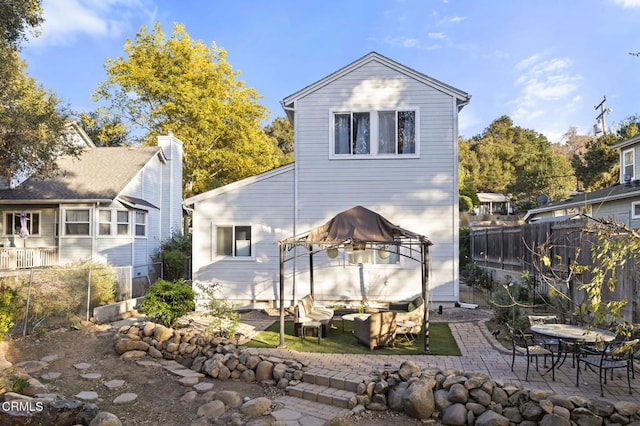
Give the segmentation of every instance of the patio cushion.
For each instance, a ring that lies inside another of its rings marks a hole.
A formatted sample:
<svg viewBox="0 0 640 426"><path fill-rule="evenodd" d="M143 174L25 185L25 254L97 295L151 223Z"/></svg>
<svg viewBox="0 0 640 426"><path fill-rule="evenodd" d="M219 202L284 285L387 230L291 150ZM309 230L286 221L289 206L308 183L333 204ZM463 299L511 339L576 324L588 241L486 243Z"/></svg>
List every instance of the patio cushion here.
<svg viewBox="0 0 640 426"><path fill-rule="evenodd" d="M322 325L323 336L326 337L327 331L330 327L334 316L334 311L328 308L315 306L313 299L311 295L306 295L298 301L294 313L294 322L300 323L306 320L319 321Z"/></svg>

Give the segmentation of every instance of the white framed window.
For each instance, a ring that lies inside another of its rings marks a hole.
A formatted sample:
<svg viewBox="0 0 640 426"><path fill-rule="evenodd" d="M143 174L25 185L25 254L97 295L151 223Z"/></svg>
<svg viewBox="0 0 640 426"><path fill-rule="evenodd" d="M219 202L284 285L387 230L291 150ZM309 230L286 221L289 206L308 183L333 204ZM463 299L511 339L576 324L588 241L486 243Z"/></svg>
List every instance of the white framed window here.
<svg viewBox="0 0 640 426"><path fill-rule="evenodd" d="M111 235L111 222L112 210L99 210L99 216L98 235Z"/></svg>
<svg viewBox="0 0 640 426"><path fill-rule="evenodd" d="M370 112L343 112L334 114L334 153L337 155L359 155L370 154Z"/></svg>
<svg viewBox="0 0 640 426"><path fill-rule="evenodd" d="M107 236L114 235L125 236L129 235L129 212L125 210L100 209L99 212L98 234L102 236Z"/></svg>
<svg viewBox="0 0 640 426"><path fill-rule="evenodd" d="M116 213L116 234L123 236L129 235L129 212L126 210L117 210Z"/></svg>
<svg viewBox="0 0 640 426"><path fill-rule="evenodd" d="M400 260L399 247L395 245L379 244L372 244L364 250L355 250L343 251L344 259L344 264L347 266L352 266L361 264L372 265L396 265L400 264ZM328 251L334 249L329 249L327 252L327 256L330 260L335 258L339 252L333 251L335 255Z"/></svg>
<svg viewBox="0 0 640 426"><path fill-rule="evenodd" d="M22 226L21 217L23 212L5 212L4 225L5 235L19 235ZM40 212L24 212L27 230L28 230L30 236L36 236L40 235Z"/></svg>
<svg viewBox="0 0 640 426"><path fill-rule="evenodd" d="M252 231L251 226L215 226L215 256L220 256L237 257L239 258L252 256Z"/></svg>
<svg viewBox="0 0 640 426"><path fill-rule="evenodd" d="M633 202L631 208L631 215L632 219L636 219L640 218L640 201L636 202Z"/></svg>
<svg viewBox="0 0 640 426"><path fill-rule="evenodd" d="M146 236L147 220L147 212L143 211L135 211L135 236L142 237Z"/></svg>
<svg viewBox="0 0 640 426"><path fill-rule="evenodd" d="M622 154L622 160L621 175L622 183L630 181L634 179L635 175L634 171L635 169L634 165L635 161L635 149L631 148L623 151Z"/></svg>
<svg viewBox="0 0 640 426"><path fill-rule="evenodd" d="M330 116L332 141L330 157L335 158L397 158L402 156L415 158L418 154L418 108L404 108L395 110L361 111L332 111Z"/></svg>
<svg viewBox="0 0 640 426"><path fill-rule="evenodd" d="M90 209L64 209L64 221L63 225L64 235L86 236L90 235Z"/></svg>

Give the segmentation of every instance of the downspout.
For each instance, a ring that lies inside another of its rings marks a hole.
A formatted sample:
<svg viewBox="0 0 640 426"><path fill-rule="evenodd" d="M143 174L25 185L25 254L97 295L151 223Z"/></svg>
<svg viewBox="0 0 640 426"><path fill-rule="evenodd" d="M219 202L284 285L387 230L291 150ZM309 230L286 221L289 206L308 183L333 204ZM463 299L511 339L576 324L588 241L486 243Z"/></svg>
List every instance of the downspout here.
<svg viewBox="0 0 640 426"><path fill-rule="evenodd" d="M90 230L91 236L91 259L92 263L96 261L96 247L98 230L99 216L99 210L100 202L94 202L93 221L93 229Z"/></svg>
<svg viewBox="0 0 640 426"><path fill-rule="evenodd" d="M298 207L298 154L298 150L296 149L297 133L298 126L296 126L297 114L295 114L295 107L289 107L285 105L283 101L281 101L281 106L285 111L290 112L293 117L294 143L294 168L293 172L294 176L293 183L293 231L292 229L293 236L297 235ZM296 274L297 256L294 256L292 267L292 297L291 304L293 305L296 299ZM297 247L293 249L297 252Z"/></svg>

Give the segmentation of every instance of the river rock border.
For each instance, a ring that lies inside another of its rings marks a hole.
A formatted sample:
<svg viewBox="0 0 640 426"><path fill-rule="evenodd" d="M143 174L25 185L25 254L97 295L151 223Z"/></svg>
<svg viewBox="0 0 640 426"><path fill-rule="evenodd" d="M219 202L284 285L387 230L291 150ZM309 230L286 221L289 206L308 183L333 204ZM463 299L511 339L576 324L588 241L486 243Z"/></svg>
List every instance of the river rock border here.
<svg viewBox="0 0 640 426"><path fill-rule="evenodd" d="M374 372L358 386L356 394L349 402L349 407L355 414L365 409L377 411L392 410L406 413L410 417L424 420L432 419L448 425L531 425L535 424L554 425L601 425L614 423L623 425L640 422L640 404L622 401L612 403L602 399L587 399L582 397L557 395L548 391L523 389L517 386L496 382L483 373L461 371L457 369L437 370L422 370L413 361L405 361L397 371L384 370ZM115 351L128 359L148 355L153 358L175 360L187 368L220 380L241 380L247 382L257 382L286 389L301 383L308 367L295 360L251 354L236 345L232 340L220 337L207 338L190 329L176 330L151 322L146 322L121 327L114 337Z"/></svg>

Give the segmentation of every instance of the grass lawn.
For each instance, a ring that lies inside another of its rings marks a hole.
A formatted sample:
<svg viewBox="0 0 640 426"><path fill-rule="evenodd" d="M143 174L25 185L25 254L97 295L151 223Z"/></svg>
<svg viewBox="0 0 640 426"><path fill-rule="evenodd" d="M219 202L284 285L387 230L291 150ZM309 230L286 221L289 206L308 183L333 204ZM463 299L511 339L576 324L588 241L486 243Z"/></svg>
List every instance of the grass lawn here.
<svg viewBox="0 0 640 426"><path fill-rule="evenodd" d="M352 332L352 323L345 321L343 333L342 328L342 322L338 320L333 322L333 327L326 338L322 338L319 345L317 338L308 336L303 340L293 335L293 321L285 321L285 342L287 349L303 352L328 353L367 354L394 355L418 355L423 353L423 338L421 332L414 343L408 343L402 335L397 336L394 348L388 347L378 347L372 351L366 346L358 342ZM429 344L431 355L445 355L460 356L461 353L447 323L431 323L429 329L430 333ZM280 324L277 320L270 327L256 335L251 341L247 342L246 346L254 348L273 348L278 346L280 342Z"/></svg>

